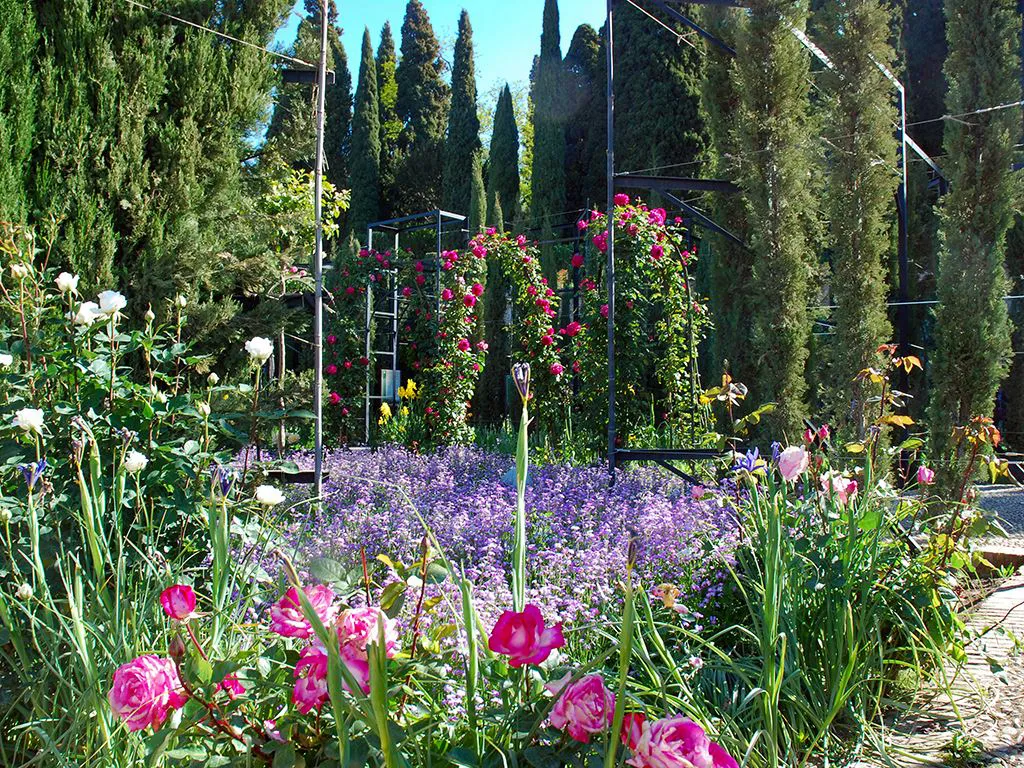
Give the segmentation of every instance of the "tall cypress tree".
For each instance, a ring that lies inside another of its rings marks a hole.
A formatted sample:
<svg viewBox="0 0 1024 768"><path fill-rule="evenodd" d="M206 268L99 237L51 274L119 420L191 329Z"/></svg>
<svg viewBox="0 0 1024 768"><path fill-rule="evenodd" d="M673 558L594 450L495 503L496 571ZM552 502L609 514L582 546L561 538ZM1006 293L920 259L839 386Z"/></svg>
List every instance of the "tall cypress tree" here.
<svg viewBox="0 0 1024 768"><path fill-rule="evenodd" d="M396 69L397 95L397 115L404 125L399 139L400 164L396 174L396 197L399 215L437 208L441 202L441 185L445 128L447 123L450 93L442 78L444 67L439 45L426 11L419 0L409 0L402 28L401 59Z"/></svg>
<svg viewBox="0 0 1024 768"><path fill-rule="evenodd" d="M968 424L973 416L990 416L998 386L1008 370L1010 351L1010 326L1004 296L1009 285L1006 270L1006 233L1011 224L1017 188L1011 167L1015 143L1020 131L1019 115L1009 109L972 115L969 122L946 120L944 169L952 187L941 203L935 339L937 344L931 360L930 428L934 448L940 460L949 458L951 428ZM949 52L945 71L949 86L946 111L954 115L1021 99L1019 48L1022 23L1013 0L945 0Z"/></svg>
<svg viewBox="0 0 1024 768"><path fill-rule="evenodd" d="M24 0L0 0L0 219L22 221L28 213L28 191L26 174L30 167L29 161L35 138L36 80L33 66L38 42L33 4Z"/></svg>
<svg viewBox="0 0 1024 768"><path fill-rule="evenodd" d="M467 226L471 234L479 233L485 225L486 215L486 194L482 171L482 163L479 153L472 156L472 161L470 171L470 198L467 213Z"/></svg>
<svg viewBox="0 0 1024 768"><path fill-rule="evenodd" d="M563 87L565 82L560 43L558 0L545 0L544 6L540 56L537 60L535 78L533 85L533 125L534 129L533 170L531 177L531 221L535 228L551 227L551 216L565 210L565 192L564 160L565 154L565 108Z"/></svg>
<svg viewBox="0 0 1024 768"><path fill-rule="evenodd" d="M703 267L714 325L711 348L710 381L717 381L724 367L738 382L753 384L756 366L752 335L753 296L749 287L752 281L753 251L717 234L710 234L704 259L697 265ZM703 95L709 130L716 150L712 174L717 178L736 179L740 174L739 158L741 154L736 122L739 106L734 59L718 49L709 46L709 62ZM712 198L713 219L744 242L749 242L746 203L740 195L718 195ZM730 8L709 8L705 22L715 35L735 46L739 19Z"/></svg>
<svg viewBox="0 0 1024 768"><path fill-rule="evenodd" d="M563 98L566 104L565 159L566 209L581 209L604 198L604 187L605 157L604 149L593 135L599 131L603 141L604 95L603 40L590 25L584 24L576 29L564 60L566 81Z"/></svg>
<svg viewBox="0 0 1024 768"><path fill-rule="evenodd" d="M468 214L473 200L472 189L474 164L479 169L482 145L479 137L480 125L477 107L477 92L473 54L472 29L467 11L463 9L459 20L452 74L452 96L444 154L442 206L447 210L458 213Z"/></svg>
<svg viewBox="0 0 1024 768"><path fill-rule="evenodd" d="M376 67L370 34L367 27L364 32L358 81L355 97L351 162L351 204L348 216L349 229L358 238L363 238L367 224L379 219L380 180L379 175L380 151L380 125Z"/></svg>
<svg viewBox="0 0 1024 768"><path fill-rule="evenodd" d="M402 123L397 114L397 99L398 89L395 77L397 62L394 42L389 21L384 23L376 56L377 89L379 104L380 136L380 163L379 167L380 199L380 217L389 219L395 215L395 176L398 163L398 142L402 127Z"/></svg>
<svg viewBox="0 0 1024 768"><path fill-rule="evenodd" d="M515 117L511 91L507 83L500 95L495 109L488 161L488 187L489 199L493 199L501 210L504 220L509 221L514 220L518 214L520 188L519 157L520 139ZM492 226L496 226L494 219L494 207L492 206L488 214L488 221Z"/></svg>
<svg viewBox="0 0 1024 768"><path fill-rule="evenodd" d="M737 77L739 100L737 127L740 148L745 156L738 178L748 205L752 247L755 253L752 275L753 342L757 370L751 391L756 402L773 401L778 405L765 427L773 434L794 436L801 430L803 417L807 414L805 373L810 333L808 310L812 269L806 216L816 208L812 187L813 158L808 120L809 55L790 30L805 28L808 12L807 0L752 0L737 40Z"/></svg>
<svg viewBox="0 0 1024 768"><path fill-rule="evenodd" d="M892 243L889 233L889 215L897 182L895 167L897 145L891 128L896 118L891 84L877 65L892 67L896 55L890 42L891 14L881 0L827 0L815 21L836 70L823 73L828 96L825 136L833 151L825 198L829 213L832 271L830 287L836 309L834 313L835 329L828 355L829 369L825 377L830 401L825 403L835 425L850 424L859 439L863 438L869 397L876 394L874 385L855 380L858 371L881 364L878 346L889 340L891 330L886 307L888 267Z"/></svg>

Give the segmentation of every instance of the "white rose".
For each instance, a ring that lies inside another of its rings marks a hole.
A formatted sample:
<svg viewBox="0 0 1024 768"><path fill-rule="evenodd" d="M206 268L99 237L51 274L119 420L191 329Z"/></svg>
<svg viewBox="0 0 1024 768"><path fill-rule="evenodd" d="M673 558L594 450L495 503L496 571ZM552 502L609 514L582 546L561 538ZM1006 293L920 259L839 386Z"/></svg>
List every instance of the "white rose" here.
<svg viewBox="0 0 1024 768"><path fill-rule="evenodd" d="M61 272L54 281L60 293L65 294L77 294L78 286L80 279L78 275L73 275L67 272Z"/></svg>
<svg viewBox="0 0 1024 768"><path fill-rule="evenodd" d="M185 308L187 305L187 297L182 294L178 294L175 298L175 304L180 308Z"/></svg>
<svg viewBox="0 0 1024 768"><path fill-rule="evenodd" d="M281 503L284 499L283 493L275 487L267 485L261 485L256 488L255 493L255 500L262 505L270 507Z"/></svg>
<svg viewBox="0 0 1024 768"><path fill-rule="evenodd" d="M121 293L111 290L100 292L98 297L100 314L108 317L116 314L126 307L127 303L126 299Z"/></svg>
<svg viewBox="0 0 1024 768"><path fill-rule="evenodd" d="M124 465L126 470L130 473L134 474L143 470L148 464L148 458L142 453L133 450L128 453L125 459Z"/></svg>
<svg viewBox="0 0 1024 768"><path fill-rule="evenodd" d="M95 302L88 301L82 303L72 318L76 325L87 327L91 326L101 315L99 307Z"/></svg>
<svg viewBox="0 0 1024 768"><path fill-rule="evenodd" d="M0 367L7 367L13 364L14 360L13 356L9 354L5 353L0 353Z"/></svg>
<svg viewBox="0 0 1024 768"><path fill-rule="evenodd" d="M27 277L29 273L29 268L25 264L19 263L14 263L10 265L10 270L13 276L19 280Z"/></svg>
<svg viewBox="0 0 1024 768"><path fill-rule="evenodd" d="M210 405L205 402L199 402L196 407L199 413L204 417L209 417L211 410Z"/></svg>
<svg viewBox="0 0 1024 768"><path fill-rule="evenodd" d="M145 312L144 318L147 323L152 323L156 317L154 313L151 308Z"/></svg>
<svg viewBox="0 0 1024 768"><path fill-rule="evenodd" d="M25 408L18 411L13 420L13 424L26 432L35 432L42 435L44 416L42 409Z"/></svg>
<svg viewBox="0 0 1024 768"><path fill-rule="evenodd" d="M245 343L245 348L251 359L260 364L266 362L271 356L273 352L273 344L269 339L256 336Z"/></svg>
<svg viewBox="0 0 1024 768"><path fill-rule="evenodd" d="M161 392L156 384L150 384L150 390L154 400L162 404L166 403L167 399L165 394Z"/></svg>
<svg viewBox="0 0 1024 768"><path fill-rule="evenodd" d="M0 510L0 524L9 524L12 518L12 514L10 510L6 507L2 507Z"/></svg>
<svg viewBox="0 0 1024 768"><path fill-rule="evenodd" d="M17 598L23 601L27 601L31 599L33 595L33 589L28 583L22 583L17 589L15 594Z"/></svg>
<svg viewBox="0 0 1024 768"><path fill-rule="evenodd" d="M220 381L219 377L215 372L211 372L208 376L208 383L212 386L216 386Z"/></svg>

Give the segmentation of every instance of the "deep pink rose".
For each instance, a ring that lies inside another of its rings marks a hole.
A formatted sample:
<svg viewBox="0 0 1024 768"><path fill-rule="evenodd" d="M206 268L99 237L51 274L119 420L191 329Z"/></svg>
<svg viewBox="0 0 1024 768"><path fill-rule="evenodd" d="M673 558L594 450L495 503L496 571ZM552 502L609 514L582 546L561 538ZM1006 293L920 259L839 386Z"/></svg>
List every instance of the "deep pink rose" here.
<svg viewBox="0 0 1024 768"><path fill-rule="evenodd" d="M615 205L627 205L630 203L630 199L628 195L623 193L619 193L614 196L613 201Z"/></svg>
<svg viewBox="0 0 1024 768"><path fill-rule="evenodd" d="M152 725L154 730L159 728L166 718L170 710L182 707L188 699L180 680L176 666L172 660L154 655L144 655L118 667L114 674L112 685L108 695L109 702L114 714L124 720L131 731L137 731Z"/></svg>
<svg viewBox="0 0 1024 768"><path fill-rule="evenodd" d="M463 301L464 305L468 308L473 308L477 301L477 297L472 294L465 294Z"/></svg>
<svg viewBox="0 0 1024 768"><path fill-rule="evenodd" d="M196 596L192 588L186 585L174 585L162 591L159 600L167 616L180 622L184 622L196 617Z"/></svg>
<svg viewBox="0 0 1024 768"><path fill-rule="evenodd" d="M581 254L577 253L572 256L571 264L575 268L582 268L584 265L584 258Z"/></svg>
<svg viewBox="0 0 1024 768"><path fill-rule="evenodd" d="M347 646L366 657L366 645L379 642L379 624L383 621L386 654L387 658L393 658L398 644L398 632L395 620L388 618L382 610L374 606L344 611L337 625L338 640L343 646Z"/></svg>
<svg viewBox="0 0 1024 768"><path fill-rule="evenodd" d="M790 446L785 449L779 454L778 463L779 470L785 481L789 482L793 481L806 471L809 465L809 455L805 447L801 446Z"/></svg>
<svg viewBox="0 0 1024 768"><path fill-rule="evenodd" d="M296 587L291 587L281 599L271 607L271 631L284 637L307 638L313 636L314 632L311 624L304 616ZM334 621L341 609L334 602L335 596L332 589L325 585L313 585L304 587L304 591L320 620L326 625Z"/></svg>
<svg viewBox="0 0 1024 768"><path fill-rule="evenodd" d="M442 290L441 299L445 301L451 300L453 297L453 293L450 289L446 288Z"/></svg>
<svg viewBox="0 0 1024 768"><path fill-rule="evenodd" d="M551 374L555 376L560 376L564 371L564 366L560 363L556 362L551 364L550 369Z"/></svg>
<svg viewBox="0 0 1024 768"><path fill-rule="evenodd" d="M625 713L620 734L620 738L623 745L628 746L631 750L635 750L643 733L644 726L646 722L646 714L639 712Z"/></svg>
<svg viewBox="0 0 1024 768"><path fill-rule="evenodd" d="M558 698L549 716L552 726L560 730L567 730L572 739L587 744L591 735L601 732L610 726L614 717L615 695L606 688L602 676L598 674L588 674L574 683L568 683L569 673L563 680L547 686Z"/></svg>
<svg viewBox="0 0 1024 768"><path fill-rule="evenodd" d="M917 480L918 484L924 486L933 484L935 480L935 472L931 469L924 465L921 465L917 471Z"/></svg>
<svg viewBox="0 0 1024 768"><path fill-rule="evenodd" d="M227 674L224 678L217 686L217 690L222 690L226 692L231 700L239 696L245 693L246 689L234 674Z"/></svg>
<svg viewBox="0 0 1024 768"><path fill-rule="evenodd" d="M656 260L660 260L664 255L664 250L663 246L659 244L656 244L651 247L650 252L652 259Z"/></svg>
<svg viewBox="0 0 1024 768"><path fill-rule="evenodd" d="M561 623L549 627L545 626L540 610L536 605L528 604L522 613L505 611L498 620L489 638L488 647L494 652L509 656L511 666L518 667L528 664L539 664L548 658L552 651L565 645Z"/></svg>
<svg viewBox="0 0 1024 768"><path fill-rule="evenodd" d="M709 740L704 731L698 724L683 716L677 716L656 721L652 724L645 723L639 740L633 749L634 757L626 762L636 768L679 768L686 765L695 768L738 768L735 760L723 749Z"/></svg>
<svg viewBox="0 0 1024 768"><path fill-rule="evenodd" d="M460 339L457 345L459 350L463 352L469 352L471 349L471 344L468 339L462 338L464 339Z"/></svg>
<svg viewBox="0 0 1024 768"><path fill-rule="evenodd" d="M471 288L471 292L474 296L478 297L482 296L484 292L484 288L482 284L478 283L474 283Z"/></svg>
<svg viewBox="0 0 1024 768"><path fill-rule="evenodd" d="M821 476L820 482L823 492L827 495L832 494L841 506L845 506L856 496L858 488L857 481L846 477L840 473L835 471L829 471Z"/></svg>
<svg viewBox="0 0 1024 768"><path fill-rule="evenodd" d="M333 334L327 336L327 342L329 345L333 345L337 343L337 336Z"/></svg>
<svg viewBox="0 0 1024 768"><path fill-rule="evenodd" d="M341 396L336 392L331 392L329 396L329 401L332 405L336 405L340 404L341 400Z"/></svg>
<svg viewBox="0 0 1024 768"><path fill-rule="evenodd" d="M293 702L301 713L305 714L314 708L319 709L327 700L329 696L327 677L329 658L326 649L317 642L302 651L294 671ZM370 676L368 662L346 646L340 646L339 651L341 661L351 674L360 687L363 693L368 693ZM343 682L344 690L352 691L347 682Z"/></svg>
<svg viewBox="0 0 1024 768"><path fill-rule="evenodd" d="M338 370L337 365L332 363L325 367L325 372L329 375L333 375L337 374Z"/></svg>

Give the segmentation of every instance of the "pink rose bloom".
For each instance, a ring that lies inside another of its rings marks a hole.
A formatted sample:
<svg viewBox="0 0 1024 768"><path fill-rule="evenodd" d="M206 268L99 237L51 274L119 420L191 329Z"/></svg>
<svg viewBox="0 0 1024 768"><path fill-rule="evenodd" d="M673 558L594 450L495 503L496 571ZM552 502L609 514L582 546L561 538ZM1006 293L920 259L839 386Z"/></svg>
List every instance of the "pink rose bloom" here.
<svg viewBox="0 0 1024 768"><path fill-rule="evenodd" d="M281 599L271 607L271 631L284 637L308 638L314 635L313 627L303 614L300 600L296 587L291 587ZM325 585L310 585L303 588L318 617L326 625L334 621L340 610L334 602L335 596L332 589Z"/></svg>
<svg viewBox="0 0 1024 768"><path fill-rule="evenodd" d="M563 372L564 368L562 364L555 362L550 367L550 371L552 375L556 376L560 376Z"/></svg>
<svg viewBox="0 0 1024 768"><path fill-rule="evenodd" d="M329 396L329 400L332 405L336 405L340 403L341 399L340 395L336 392L331 392Z"/></svg>
<svg viewBox="0 0 1024 768"><path fill-rule="evenodd" d="M333 334L329 335L328 335L326 340L329 345L333 345L337 343L337 336Z"/></svg>
<svg viewBox="0 0 1024 768"><path fill-rule="evenodd" d="M485 258L487 254L487 249L481 245L478 244L472 248L472 252L476 258L481 259Z"/></svg>
<svg viewBox="0 0 1024 768"><path fill-rule="evenodd" d="M831 493L837 499L841 506L845 506L856 496L858 488L857 481L846 477L840 473L835 471L830 471L822 475L820 482L823 491L827 495Z"/></svg>
<svg viewBox="0 0 1024 768"><path fill-rule="evenodd" d="M608 236L606 232L596 235L592 239L594 244L601 253L606 253L608 249L608 244L607 242Z"/></svg>
<svg viewBox="0 0 1024 768"><path fill-rule="evenodd" d="M567 683L572 673L568 673L563 680L547 686L558 698L549 716L552 726L560 730L567 730L571 738L582 743L588 743L591 734L599 733L610 726L614 717L615 697L605 686L602 676L598 674L588 674L574 683Z"/></svg>
<svg viewBox="0 0 1024 768"><path fill-rule="evenodd" d="M584 258L581 254L577 253L572 256L571 263L573 267L578 268L582 268L584 265Z"/></svg>
<svg viewBox="0 0 1024 768"><path fill-rule="evenodd" d="M333 375L337 374L338 370L337 366L334 364L330 364L326 367L325 372L329 375Z"/></svg>
<svg viewBox="0 0 1024 768"><path fill-rule="evenodd" d="M917 480L918 484L924 486L933 484L935 479L935 472L931 469L924 465L920 465L917 471Z"/></svg>
<svg viewBox="0 0 1024 768"><path fill-rule="evenodd" d="M482 284L478 283L474 283L471 288L471 292L474 296L479 297L484 293L484 288Z"/></svg>
<svg viewBox="0 0 1024 768"><path fill-rule="evenodd" d="M346 360L345 362L344 360L343 367L346 369L351 369L352 365L351 361Z"/></svg>
<svg viewBox="0 0 1024 768"><path fill-rule="evenodd" d="M452 299L454 294L450 289L446 288L442 290L441 297L442 300L447 301Z"/></svg>
<svg viewBox="0 0 1024 768"><path fill-rule="evenodd" d="M458 345L458 349L463 352L469 352L471 349L471 344L468 339L463 338L459 340Z"/></svg>
<svg viewBox="0 0 1024 768"><path fill-rule="evenodd" d="M578 321L573 321L568 324L564 330L563 335L570 337L578 335L582 327Z"/></svg>
<svg viewBox="0 0 1024 768"><path fill-rule="evenodd" d="M422 261L418 261L414 263L414 268L417 273L422 273L424 270L424 265Z"/></svg>
<svg viewBox="0 0 1024 768"><path fill-rule="evenodd" d="M576 224L579 231L582 231L586 229L589 223L584 219L580 219L582 220L578 220Z"/></svg>
<svg viewBox="0 0 1024 768"><path fill-rule="evenodd" d="M516 243L520 249L525 249L527 246L527 240L525 236L519 233L516 238Z"/></svg>
<svg viewBox="0 0 1024 768"><path fill-rule="evenodd" d="M646 714L638 712L625 713L620 734L620 738L623 745L627 746L634 751L643 733L644 726L646 722Z"/></svg>
<svg viewBox="0 0 1024 768"><path fill-rule="evenodd" d="M378 642L380 629L379 625L383 621L386 657L393 659L398 642L398 632L395 620L388 618L382 610L376 607L345 610L342 614L337 626L339 641L342 645L366 657L366 645Z"/></svg>
<svg viewBox="0 0 1024 768"><path fill-rule="evenodd" d="M649 211L648 214L648 221L652 224L659 226L665 225L666 219L666 211L662 208L657 208Z"/></svg>
<svg viewBox="0 0 1024 768"><path fill-rule="evenodd" d="M151 726L156 730L162 725L170 710L181 708L188 700L173 660L153 655L143 655L121 666L115 671L111 688L108 694L109 703L114 714L125 721L130 731L136 731Z"/></svg>
<svg viewBox="0 0 1024 768"><path fill-rule="evenodd" d="M350 286L346 287L346 294L350 296L354 295L356 292L356 290L354 286Z"/></svg>
<svg viewBox="0 0 1024 768"><path fill-rule="evenodd" d="M489 637L488 646L490 650L510 657L510 666L519 667L528 664L539 664L548 658L551 652L565 644L560 623L549 627L545 626L540 610L536 605L528 604L522 613L505 611L498 620Z"/></svg>
<svg viewBox="0 0 1024 768"><path fill-rule="evenodd" d="M660 244L656 244L651 247L650 254L653 260L660 260L664 255L664 248Z"/></svg>
<svg viewBox="0 0 1024 768"><path fill-rule="evenodd" d="M805 447L801 446L789 446L780 453L778 460L778 466L781 474L786 482L792 482L806 471L809 465L809 455Z"/></svg>
<svg viewBox="0 0 1024 768"><path fill-rule="evenodd" d="M709 740L701 727L686 717L678 716L658 720L651 724L645 724L641 736L634 749L635 756L626 762L637 768L678 768L683 765L695 768L738 768L736 761L722 749Z"/></svg>
<svg viewBox="0 0 1024 768"><path fill-rule="evenodd" d="M184 622L196 617L196 596L192 588L186 585L173 585L162 592L159 599L164 611L167 616L180 622Z"/></svg>
<svg viewBox="0 0 1024 768"><path fill-rule="evenodd" d="M408 286L404 286L402 289L402 295L407 298L411 297L413 293L412 288Z"/></svg>
<svg viewBox="0 0 1024 768"><path fill-rule="evenodd" d="M239 696L245 693L246 689L234 674L228 674L217 687L216 690L222 690L226 692L231 700Z"/></svg>
<svg viewBox="0 0 1024 768"><path fill-rule="evenodd" d="M827 424L823 424L819 429L817 433L818 438L822 441L828 440L830 436L830 428Z"/></svg>
<svg viewBox="0 0 1024 768"><path fill-rule="evenodd" d="M425 284L425 277L421 274L417 274L415 277L415 281L417 285L422 286Z"/></svg>
<svg viewBox="0 0 1024 768"><path fill-rule="evenodd" d="M329 658L325 648L317 643L303 650L297 663L293 674L295 679L292 700L299 712L305 715L313 709L318 709L330 698L327 679ZM340 651L340 659L359 685L363 693L369 693L369 667L367 661L359 658L353 652L342 647ZM343 676L343 688L351 692L350 688Z"/></svg>
<svg viewBox="0 0 1024 768"><path fill-rule="evenodd" d="M630 199L628 195L623 193L619 193L614 196L613 201L615 205L627 205L630 203Z"/></svg>
<svg viewBox="0 0 1024 768"><path fill-rule="evenodd" d="M607 318L609 313L609 308L608 304L603 304L600 308L600 313L602 317Z"/></svg>
<svg viewBox="0 0 1024 768"><path fill-rule="evenodd" d="M477 297L472 294L465 294L463 301L465 307L469 308L473 308L477 302Z"/></svg>
<svg viewBox="0 0 1024 768"><path fill-rule="evenodd" d="M341 415L344 416L348 416L350 412L348 408L344 406L341 410Z"/></svg>
<svg viewBox="0 0 1024 768"><path fill-rule="evenodd" d="M489 227L486 231L487 234L492 236L496 234L497 231L495 227Z"/></svg>

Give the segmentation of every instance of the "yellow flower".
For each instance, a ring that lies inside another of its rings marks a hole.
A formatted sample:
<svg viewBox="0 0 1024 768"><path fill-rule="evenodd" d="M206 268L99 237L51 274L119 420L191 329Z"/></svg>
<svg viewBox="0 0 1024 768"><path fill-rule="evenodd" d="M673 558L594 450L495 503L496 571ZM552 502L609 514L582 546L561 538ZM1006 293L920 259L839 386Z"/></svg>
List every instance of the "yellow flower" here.
<svg viewBox="0 0 1024 768"><path fill-rule="evenodd" d="M383 424L387 421L392 417L392 411L388 403L385 402L381 404L380 411L381 416L380 417L379 423Z"/></svg>
<svg viewBox="0 0 1024 768"><path fill-rule="evenodd" d="M410 412L408 407L404 406L400 409L400 415L404 417L404 416L408 416Z"/></svg>

